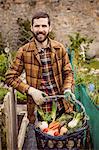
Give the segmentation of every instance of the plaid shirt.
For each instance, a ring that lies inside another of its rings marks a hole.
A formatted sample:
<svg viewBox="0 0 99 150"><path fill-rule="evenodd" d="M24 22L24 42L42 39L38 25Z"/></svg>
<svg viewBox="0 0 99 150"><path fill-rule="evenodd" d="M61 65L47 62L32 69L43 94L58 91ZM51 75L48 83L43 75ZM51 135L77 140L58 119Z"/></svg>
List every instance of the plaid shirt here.
<svg viewBox="0 0 99 150"><path fill-rule="evenodd" d="M51 95L58 95L59 93L54 77L52 68L51 63L51 51L50 47L47 48L39 50L40 57L42 65L42 79L41 83L40 90L46 93L50 96ZM52 105L52 100L51 102L47 102L42 105L42 109L47 112L51 111ZM57 102L58 107L59 111L63 106L62 100L62 99L58 101L60 102Z"/></svg>

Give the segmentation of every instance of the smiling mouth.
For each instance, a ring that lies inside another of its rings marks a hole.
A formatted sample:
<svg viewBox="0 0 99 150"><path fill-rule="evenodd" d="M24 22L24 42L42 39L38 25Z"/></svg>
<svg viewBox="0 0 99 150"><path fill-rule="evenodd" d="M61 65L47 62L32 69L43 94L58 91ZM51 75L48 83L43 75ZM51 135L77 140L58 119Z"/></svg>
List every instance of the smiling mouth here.
<svg viewBox="0 0 99 150"><path fill-rule="evenodd" d="M44 35L46 34L40 33L37 35Z"/></svg>
<svg viewBox="0 0 99 150"><path fill-rule="evenodd" d="M46 35L42 34L39 34L36 36L40 37L44 37Z"/></svg>
<svg viewBox="0 0 99 150"><path fill-rule="evenodd" d="M39 33L41 34L37 34L40 35L45 35L43 33Z"/></svg>
<svg viewBox="0 0 99 150"><path fill-rule="evenodd" d="M44 35L46 34L42 32L38 32L37 35Z"/></svg>

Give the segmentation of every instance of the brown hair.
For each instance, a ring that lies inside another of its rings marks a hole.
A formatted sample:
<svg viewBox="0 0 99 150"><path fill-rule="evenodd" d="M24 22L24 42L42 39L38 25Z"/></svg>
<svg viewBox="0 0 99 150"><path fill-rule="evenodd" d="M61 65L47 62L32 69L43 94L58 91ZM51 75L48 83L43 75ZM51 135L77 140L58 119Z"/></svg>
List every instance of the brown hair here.
<svg viewBox="0 0 99 150"><path fill-rule="evenodd" d="M48 18L48 23L50 27L50 19L49 15L45 12L38 12L35 14L34 15L32 18L32 26L34 22L34 19L44 18Z"/></svg>

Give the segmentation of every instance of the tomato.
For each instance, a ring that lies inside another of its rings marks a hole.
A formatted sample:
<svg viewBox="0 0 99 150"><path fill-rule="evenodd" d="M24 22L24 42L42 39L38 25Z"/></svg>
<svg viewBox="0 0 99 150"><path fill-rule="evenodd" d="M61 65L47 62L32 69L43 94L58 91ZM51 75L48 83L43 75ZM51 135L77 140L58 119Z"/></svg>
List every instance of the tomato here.
<svg viewBox="0 0 99 150"><path fill-rule="evenodd" d="M54 136L59 136L60 135L59 131L56 131L54 134Z"/></svg>
<svg viewBox="0 0 99 150"><path fill-rule="evenodd" d="M46 128L42 131L45 133L46 133L50 130L47 128Z"/></svg>

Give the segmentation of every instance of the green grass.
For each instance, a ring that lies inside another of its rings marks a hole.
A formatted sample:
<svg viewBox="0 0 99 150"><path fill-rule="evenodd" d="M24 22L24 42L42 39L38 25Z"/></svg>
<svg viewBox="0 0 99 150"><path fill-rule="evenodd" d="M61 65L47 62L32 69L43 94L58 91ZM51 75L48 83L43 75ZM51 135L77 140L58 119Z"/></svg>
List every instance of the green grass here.
<svg viewBox="0 0 99 150"><path fill-rule="evenodd" d="M97 60L92 60L88 63L86 63L85 62L84 67L91 69L89 68L99 69L99 61Z"/></svg>

